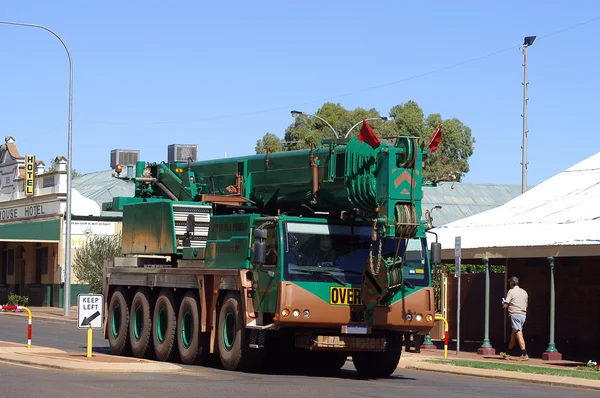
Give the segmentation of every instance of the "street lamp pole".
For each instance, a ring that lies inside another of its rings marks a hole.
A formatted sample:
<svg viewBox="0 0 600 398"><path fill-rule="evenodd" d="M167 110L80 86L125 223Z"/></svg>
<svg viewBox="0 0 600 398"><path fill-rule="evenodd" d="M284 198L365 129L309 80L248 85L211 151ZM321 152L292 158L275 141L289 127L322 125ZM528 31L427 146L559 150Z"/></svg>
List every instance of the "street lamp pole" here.
<svg viewBox="0 0 600 398"><path fill-rule="evenodd" d="M299 111L291 111L291 115L294 117L301 115L314 117L324 122L334 133L337 139L339 136L335 129L324 119L316 115L309 114Z"/></svg>
<svg viewBox="0 0 600 398"><path fill-rule="evenodd" d="M522 155L522 193L525 193L527 189L527 137L528 133L527 126L527 107L528 101L527 92L528 88L527 69L527 48L532 45L535 40L536 36L528 36L524 38L524 43L522 47L522 51L524 56L524 61L523 66L524 66L523 99L523 122Z"/></svg>
<svg viewBox="0 0 600 398"><path fill-rule="evenodd" d="M386 117L379 117L377 118L368 118L364 120L368 121L379 120L383 121L387 121L389 119ZM347 133L346 134L344 138L347 138L352 130L361 123L364 122L361 120L351 127Z"/></svg>
<svg viewBox="0 0 600 398"><path fill-rule="evenodd" d="M0 24L15 25L42 29L54 35L62 44L67 54L69 62L69 110L68 127L67 182L67 203L65 220L66 222L65 262L65 268L64 307L64 316L70 316L70 303L71 287L70 283L71 265L71 202L72 158L72 115L73 93L73 71L71 55L67 46L60 36L50 29L40 25L5 21L0 21Z"/></svg>

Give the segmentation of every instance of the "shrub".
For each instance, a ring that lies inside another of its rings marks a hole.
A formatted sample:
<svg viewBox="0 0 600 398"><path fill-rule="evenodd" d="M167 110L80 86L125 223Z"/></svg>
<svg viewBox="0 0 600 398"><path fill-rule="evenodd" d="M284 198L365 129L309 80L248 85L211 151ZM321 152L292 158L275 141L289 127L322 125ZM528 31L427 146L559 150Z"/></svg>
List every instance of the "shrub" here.
<svg viewBox="0 0 600 398"><path fill-rule="evenodd" d="M101 293L102 287L102 279L104 264L105 260L110 260L122 255L122 249L121 245L122 239L121 234L111 236L93 236L88 239L85 245L76 252L73 260L73 268L76 278L90 285L90 293Z"/></svg>
<svg viewBox="0 0 600 398"><path fill-rule="evenodd" d="M23 306L27 306L28 302L28 296L23 296L17 295L13 293L10 293L8 297L8 301L7 305L11 306L15 306L19 305Z"/></svg>

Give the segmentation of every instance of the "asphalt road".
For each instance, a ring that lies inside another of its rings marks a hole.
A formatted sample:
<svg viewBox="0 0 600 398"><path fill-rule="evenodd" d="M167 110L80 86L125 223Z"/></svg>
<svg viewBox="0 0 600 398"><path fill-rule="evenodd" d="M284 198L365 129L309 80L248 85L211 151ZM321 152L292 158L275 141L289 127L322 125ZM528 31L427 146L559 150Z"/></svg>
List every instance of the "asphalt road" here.
<svg viewBox="0 0 600 398"><path fill-rule="evenodd" d="M81 349L85 353L87 340L87 330L78 330L75 323L64 322L60 321L37 319L34 316L32 328L32 345L37 346L51 347L63 350L74 351ZM0 341L7 341L27 344L27 318L0 314ZM108 340L104 339L102 330L93 330L93 346L95 352L105 352L109 349Z"/></svg>
<svg viewBox="0 0 600 398"><path fill-rule="evenodd" d="M261 398L274 396L299 397L437 397L495 397L499 395L513 397L597 397L599 392L518 382L400 369L390 379L362 380L348 361L343 370L328 376L265 374L246 374L196 366L185 366L185 371L177 374L105 373L77 372L43 369L0 362L0 372L4 381L0 386L0 397L58 397L62 398L99 397L149 397L166 396L170 398L196 396L252 396ZM79 330L71 323L38 320L34 322L33 337L34 344L68 350L84 350L85 332ZM22 342L26 328L23 318L0 315L0 340ZM99 332L93 336L98 352L105 352L108 345Z"/></svg>

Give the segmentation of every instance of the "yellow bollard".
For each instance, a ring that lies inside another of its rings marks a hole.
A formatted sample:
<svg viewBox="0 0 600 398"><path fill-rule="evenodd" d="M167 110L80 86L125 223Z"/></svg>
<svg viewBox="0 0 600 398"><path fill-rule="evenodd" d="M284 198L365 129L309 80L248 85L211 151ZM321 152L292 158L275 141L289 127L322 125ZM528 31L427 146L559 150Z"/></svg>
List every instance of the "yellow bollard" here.
<svg viewBox="0 0 600 398"><path fill-rule="evenodd" d="M436 321L441 320L443 320L445 324L445 330L444 349L444 359L447 359L448 343L448 323L446 319L440 316L436 316L435 319Z"/></svg>
<svg viewBox="0 0 600 398"><path fill-rule="evenodd" d="M93 331L91 327L88 327L87 332L88 330L87 337L87 357L90 358L92 357L92 333Z"/></svg>

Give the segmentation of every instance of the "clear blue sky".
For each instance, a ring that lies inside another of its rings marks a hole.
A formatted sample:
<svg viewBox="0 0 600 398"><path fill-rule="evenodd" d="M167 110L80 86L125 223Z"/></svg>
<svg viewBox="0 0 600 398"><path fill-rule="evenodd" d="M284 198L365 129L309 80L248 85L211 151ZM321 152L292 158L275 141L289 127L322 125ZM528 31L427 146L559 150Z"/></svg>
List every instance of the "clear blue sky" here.
<svg viewBox="0 0 600 398"><path fill-rule="evenodd" d="M599 1L505 1L501 2L447 1L303 1L221 2L179 1L5 1L0 5L0 19L44 25L56 31L67 42L74 60L74 112L73 135L74 167L81 173L108 169L111 149L140 149L142 160L165 161L169 143L199 144L199 159L252 154L256 141L267 131L281 136L292 120L289 111L296 108L312 114L326 101L340 102L345 107L374 107L385 115L393 105L414 99L427 113L440 112L444 118L457 117L472 128L476 142L466 182L521 184L521 164L523 55L518 48L526 34L539 36L529 51L529 184L537 184L600 150L600 140L594 115L598 115L600 19L568 30L563 30L600 16ZM67 155L68 61L61 44L49 33L37 29L0 25L0 110L0 135L14 135L21 153L32 153L45 161L58 155Z"/></svg>

